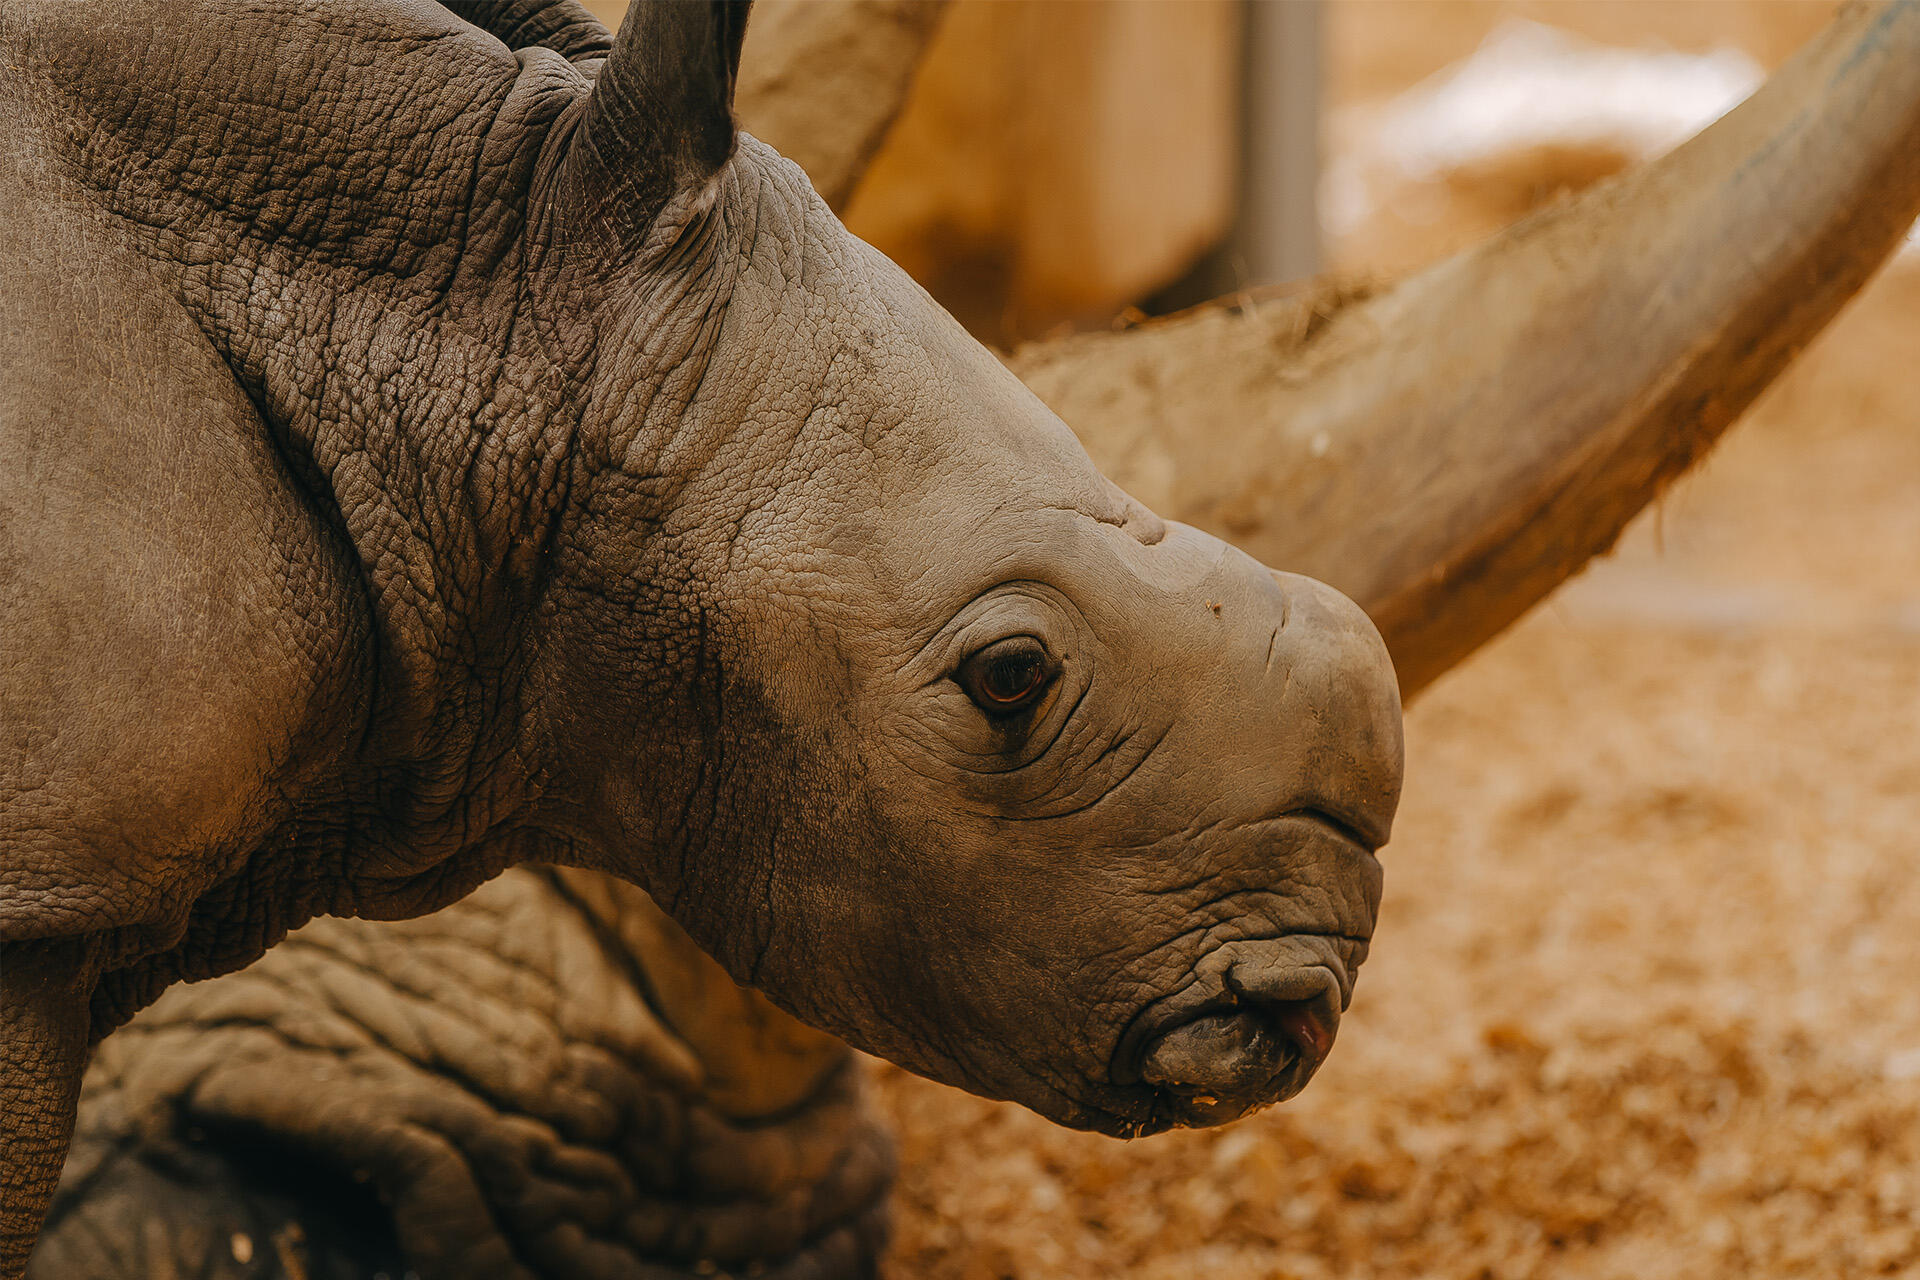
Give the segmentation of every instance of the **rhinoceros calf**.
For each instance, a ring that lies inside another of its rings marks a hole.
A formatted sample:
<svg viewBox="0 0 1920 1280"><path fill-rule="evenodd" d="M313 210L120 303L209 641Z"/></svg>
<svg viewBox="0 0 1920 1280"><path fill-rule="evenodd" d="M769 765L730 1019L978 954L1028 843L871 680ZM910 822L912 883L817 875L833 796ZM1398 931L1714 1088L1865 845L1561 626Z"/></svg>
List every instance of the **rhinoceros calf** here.
<svg viewBox="0 0 1920 1280"><path fill-rule="evenodd" d="M259 965L211 984L172 990L93 1061L76 1149L32 1273L64 1280L127 1280L154 1275L393 1274L399 1256L424 1275L671 1274L721 1267L795 1277L861 1269L872 1262L881 1171L872 1121L850 1102L841 1051L733 988L632 889L593 871L513 870L441 914L403 926L319 920ZM1126 333L1089 336L1025 352L1013 367L1080 428L1092 453L1183 519L1221 522L1276 561L1303 564L1354 592L1380 621L1406 690L1419 688L1603 547L1664 479L1684 467L1863 281L1920 209L1920 4L1850 9L1751 100L1685 148L1329 319L1316 300L1238 302ZM906 74L866 53L825 66L847 111L834 130L804 136L821 190L847 191ZM473 10L503 41L583 58L607 53L607 34L570 6L534 3ZM803 37L778 56L843 47L855 11L910 53L928 19L889 0L850 0L846 6L789 11ZM742 84L811 88L766 66Z"/></svg>
<svg viewBox="0 0 1920 1280"><path fill-rule="evenodd" d="M544 36L519 48L426 2L269 6L214 0L86 11L58 0L15 0L0 14L0 540L0 1017L0 1272L20 1272L66 1148L86 1049L171 983L241 967L315 914L401 918L434 910L525 858L609 871L638 883L731 973L803 1018L925 1074L1111 1134L1223 1121L1298 1090L1325 1056L1372 930L1402 754L1395 680L1375 631L1346 599L1145 510L1100 476L1067 429L898 270L843 231L794 167L733 127L730 106L744 7L663 3L641 8L604 58L564 8L511 5L494 16Z"/></svg>

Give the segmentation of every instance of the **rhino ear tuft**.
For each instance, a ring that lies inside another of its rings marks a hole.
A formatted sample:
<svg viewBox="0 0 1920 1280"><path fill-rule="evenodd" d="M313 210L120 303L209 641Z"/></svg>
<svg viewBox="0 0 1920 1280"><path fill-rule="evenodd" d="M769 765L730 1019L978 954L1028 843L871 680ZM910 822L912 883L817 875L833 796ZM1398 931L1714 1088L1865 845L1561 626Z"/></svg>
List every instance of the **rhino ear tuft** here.
<svg viewBox="0 0 1920 1280"><path fill-rule="evenodd" d="M729 157L735 142L734 89L751 0L634 0L595 83L584 124L584 138L602 197L621 205L619 221L644 225L674 193L704 183Z"/></svg>

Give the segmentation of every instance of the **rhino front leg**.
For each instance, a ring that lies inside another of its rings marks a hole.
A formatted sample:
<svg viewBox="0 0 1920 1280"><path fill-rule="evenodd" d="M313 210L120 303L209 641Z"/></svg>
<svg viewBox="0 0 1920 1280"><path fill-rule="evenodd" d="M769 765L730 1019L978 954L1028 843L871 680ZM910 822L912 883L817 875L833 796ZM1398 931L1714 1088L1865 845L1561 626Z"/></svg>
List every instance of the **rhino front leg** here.
<svg viewBox="0 0 1920 1280"><path fill-rule="evenodd" d="M88 1000L93 966L87 948L75 941L0 946L0 1115L7 1119L0 1127L0 1277L12 1280L22 1273L57 1180L74 1127L76 1103L88 1048Z"/></svg>
<svg viewBox="0 0 1920 1280"><path fill-rule="evenodd" d="M123 1080L108 1088L91 1082L60 1191L30 1265L29 1280L149 1280L190 1276L200 1280L371 1280L409 1275L387 1211L371 1188L316 1166L288 1147L198 1129L198 1118L184 1112L163 1129L129 1108Z"/></svg>

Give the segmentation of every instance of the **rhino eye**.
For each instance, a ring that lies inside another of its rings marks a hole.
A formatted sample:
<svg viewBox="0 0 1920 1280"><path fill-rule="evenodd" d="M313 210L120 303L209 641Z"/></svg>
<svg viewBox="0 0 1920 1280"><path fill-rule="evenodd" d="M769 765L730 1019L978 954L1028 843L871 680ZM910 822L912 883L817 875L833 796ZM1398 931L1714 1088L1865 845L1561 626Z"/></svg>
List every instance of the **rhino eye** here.
<svg viewBox="0 0 1920 1280"><path fill-rule="evenodd" d="M954 677L973 702L989 715L1005 716L1026 708L1036 702L1050 684L1053 671L1047 650L1032 636L1018 636L996 642L974 653L961 666Z"/></svg>

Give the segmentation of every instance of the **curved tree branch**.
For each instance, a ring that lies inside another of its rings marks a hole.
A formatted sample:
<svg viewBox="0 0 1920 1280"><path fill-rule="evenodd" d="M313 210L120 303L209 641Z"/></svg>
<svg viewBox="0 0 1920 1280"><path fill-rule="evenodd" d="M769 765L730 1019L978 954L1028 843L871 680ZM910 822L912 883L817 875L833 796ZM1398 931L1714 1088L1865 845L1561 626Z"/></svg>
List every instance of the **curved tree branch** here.
<svg viewBox="0 0 1920 1280"><path fill-rule="evenodd" d="M1748 101L1686 145L1373 297L1355 302L1322 292L1291 300L1215 305L1124 333L1086 336L1022 350L1012 367L1080 433L1096 461L1161 513L1214 528L1270 564L1322 578L1357 598L1381 627L1411 696L1611 546L1629 519L1704 452L1883 262L1920 211L1920 3L1851 7Z"/></svg>
<svg viewBox="0 0 1920 1280"><path fill-rule="evenodd" d="M945 0L761 0L749 29L735 107L744 128L805 169L819 194L837 211L843 209L881 141L903 107L924 52L945 11Z"/></svg>

